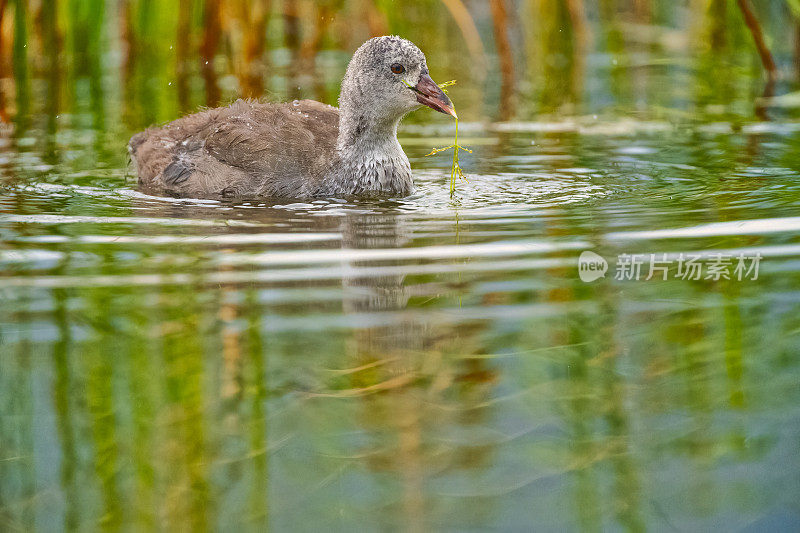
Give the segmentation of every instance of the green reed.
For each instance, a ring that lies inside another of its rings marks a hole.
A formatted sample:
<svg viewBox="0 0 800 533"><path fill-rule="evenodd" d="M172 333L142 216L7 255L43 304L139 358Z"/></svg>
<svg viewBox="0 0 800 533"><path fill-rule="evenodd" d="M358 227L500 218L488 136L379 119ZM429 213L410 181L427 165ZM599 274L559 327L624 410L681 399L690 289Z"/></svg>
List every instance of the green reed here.
<svg viewBox="0 0 800 533"><path fill-rule="evenodd" d="M455 132L454 143L448 146L440 148L435 148L429 153L425 157L431 156L453 148L453 156L450 179L450 196L453 197L455 193L456 183L457 179L468 181L459 163L459 154L462 150L472 154L470 149L460 146L458 142L458 116L455 117ZM446 88L455 84L457 80L451 80L438 85L447 94Z"/></svg>

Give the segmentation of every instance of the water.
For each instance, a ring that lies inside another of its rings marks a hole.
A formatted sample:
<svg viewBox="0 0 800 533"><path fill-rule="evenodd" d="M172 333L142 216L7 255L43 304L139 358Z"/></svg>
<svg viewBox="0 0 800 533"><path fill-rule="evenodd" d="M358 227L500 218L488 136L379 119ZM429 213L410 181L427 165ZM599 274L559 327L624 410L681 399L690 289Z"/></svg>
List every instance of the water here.
<svg viewBox="0 0 800 533"><path fill-rule="evenodd" d="M766 98L763 68L737 3L717 1L505 2L507 17L479 2L426 2L274 2L158 2L87 0L80 2L9 2L0 59L0 531L123 530L362 531L800 531L800 141L795 2L750 2L779 70L773 98ZM449 154L425 158L431 148L453 143L450 119L425 109L406 118L400 133L419 187L410 198L378 201L239 202L151 197L135 191L124 146L131 133L241 95L286 101L308 97L334 104L350 53L374 31L391 31L419 43L436 81L459 80L450 92L461 116L459 141L475 151L461 156L470 183L459 183L456 200L449 197Z"/></svg>
<svg viewBox="0 0 800 533"><path fill-rule="evenodd" d="M447 157L423 158L432 146L449 144L450 125L407 126L402 140L414 166L418 190L409 198L379 201L237 202L152 197L136 192L121 150L127 132L96 138L93 128L63 132L60 160L39 142L14 139L2 152L7 175L0 204L0 522L2 529L184 528L310 530L396 529L617 530L788 530L800 526L800 136L797 122L691 124L588 117L565 121L462 125L463 144L475 150L462 163L470 179L449 199ZM589 249L609 261L606 276L589 283L579 279L578 256ZM677 269L680 256L700 255L702 279L680 279ZM624 279L621 254L644 254L640 279ZM730 261L725 277L705 279L717 254ZM760 258L758 273L734 271L739 258ZM671 267L649 277L650 253Z"/></svg>

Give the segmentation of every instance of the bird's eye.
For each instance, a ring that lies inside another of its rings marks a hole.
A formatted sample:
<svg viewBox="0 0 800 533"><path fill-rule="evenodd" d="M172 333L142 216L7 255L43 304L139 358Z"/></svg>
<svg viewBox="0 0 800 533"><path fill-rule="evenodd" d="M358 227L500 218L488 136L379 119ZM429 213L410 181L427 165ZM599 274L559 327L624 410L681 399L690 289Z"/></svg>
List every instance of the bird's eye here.
<svg viewBox="0 0 800 533"><path fill-rule="evenodd" d="M395 74L401 74L405 72L405 70L404 66L398 63L396 63L391 65L391 71Z"/></svg>

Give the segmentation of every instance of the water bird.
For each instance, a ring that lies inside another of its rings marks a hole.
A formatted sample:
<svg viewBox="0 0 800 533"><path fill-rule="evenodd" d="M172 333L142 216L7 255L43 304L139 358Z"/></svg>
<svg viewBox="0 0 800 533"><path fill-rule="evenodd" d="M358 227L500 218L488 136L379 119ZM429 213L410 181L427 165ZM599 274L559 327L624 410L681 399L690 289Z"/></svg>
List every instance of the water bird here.
<svg viewBox="0 0 800 533"><path fill-rule="evenodd" d="M413 189L413 179L409 162L397 138L397 126L405 115L423 105L456 118L454 106L446 94L430 77L425 56L414 43L396 36L383 36L370 39L357 49L349 63L341 85L338 109L313 100L297 100L285 103L267 103L239 100L226 107L214 108L186 116L160 127L154 127L132 136L128 148L143 191L185 197L287 197L294 198L345 195L409 195Z"/></svg>

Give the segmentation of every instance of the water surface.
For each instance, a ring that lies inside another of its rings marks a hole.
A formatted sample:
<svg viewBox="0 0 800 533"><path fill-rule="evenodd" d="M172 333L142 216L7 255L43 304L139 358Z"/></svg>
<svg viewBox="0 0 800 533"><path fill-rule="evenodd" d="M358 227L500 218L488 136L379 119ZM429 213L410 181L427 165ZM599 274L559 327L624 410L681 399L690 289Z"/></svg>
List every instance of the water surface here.
<svg viewBox="0 0 800 533"><path fill-rule="evenodd" d="M396 529L616 530L794 529L800 523L800 128L796 122L683 124L590 116L573 120L463 125L462 137L475 152L462 158L470 180L449 199L447 157L423 158L431 146L448 144L450 125L410 126L401 134L419 185L413 197L384 201L232 202L151 197L137 192L125 164L122 133L92 140L93 130L62 131L55 160L41 143L13 138L2 153L5 176L0 209L0 519L3 530L167 527L311 530ZM679 278L680 256L696 255L706 270L718 254L732 260L727 277ZM610 270L595 282L580 281L577 258L587 249L607 259ZM621 254L644 254L641 279L617 279ZM738 280L733 269L738 257L760 258L758 271ZM650 253L671 262L669 271L647 278Z"/></svg>

